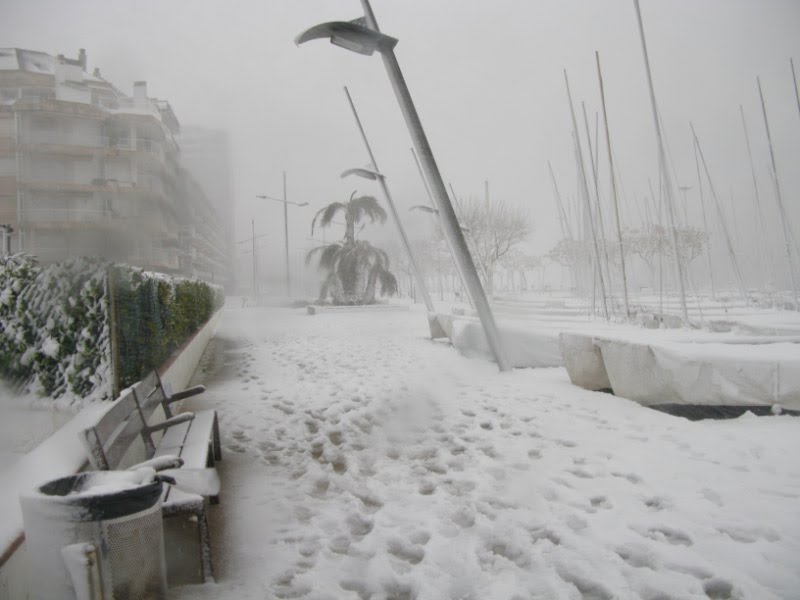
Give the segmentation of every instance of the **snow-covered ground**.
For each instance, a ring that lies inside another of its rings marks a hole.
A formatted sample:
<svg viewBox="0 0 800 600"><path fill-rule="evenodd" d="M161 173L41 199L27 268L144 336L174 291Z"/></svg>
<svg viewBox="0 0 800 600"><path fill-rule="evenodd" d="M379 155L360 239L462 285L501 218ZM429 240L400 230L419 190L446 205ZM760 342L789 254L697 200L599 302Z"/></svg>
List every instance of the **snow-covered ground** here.
<svg viewBox="0 0 800 600"><path fill-rule="evenodd" d="M334 599L580 599L800 598L800 421L791 417L744 417L730 421L691 422L649 410L627 400L570 386L564 368L521 370L501 375L491 363L463 357L451 347L427 339L427 320L421 311L306 315L304 311L273 308L227 309L198 380L210 388L193 406L211 405L219 409L224 445L222 505L211 509L219 584L174 588L172 597L179 600L281 598Z"/></svg>

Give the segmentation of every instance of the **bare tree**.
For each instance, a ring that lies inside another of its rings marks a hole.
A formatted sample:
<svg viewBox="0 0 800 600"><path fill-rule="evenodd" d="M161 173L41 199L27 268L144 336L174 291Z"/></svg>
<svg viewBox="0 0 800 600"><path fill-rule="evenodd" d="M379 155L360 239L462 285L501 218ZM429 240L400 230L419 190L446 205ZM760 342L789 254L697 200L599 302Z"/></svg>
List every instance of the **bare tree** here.
<svg viewBox="0 0 800 600"><path fill-rule="evenodd" d="M622 233L625 246L629 248L631 252L639 256L647 265L651 279L655 278L655 261L659 256L672 258L675 253L667 230L659 225L654 225L641 229L626 230ZM697 228L689 226L677 227L677 238L680 257L681 262L687 266L701 254L707 242L706 234Z"/></svg>
<svg viewBox="0 0 800 600"><path fill-rule="evenodd" d="M459 221L473 241L473 248L486 271L488 280L486 284L491 295L493 287L493 275L499 262L532 232L532 225L525 210L498 200L486 201L471 199L462 203L459 212Z"/></svg>

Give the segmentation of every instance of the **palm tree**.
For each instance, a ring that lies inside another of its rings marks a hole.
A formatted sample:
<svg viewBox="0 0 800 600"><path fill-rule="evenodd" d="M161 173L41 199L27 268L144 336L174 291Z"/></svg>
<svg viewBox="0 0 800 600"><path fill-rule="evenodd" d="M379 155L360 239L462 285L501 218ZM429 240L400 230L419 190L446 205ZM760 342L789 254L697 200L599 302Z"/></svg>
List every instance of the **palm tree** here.
<svg viewBox="0 0 800 600"><path fill-rule="evenodd" d="M319 268L326 270L328 274L322 284L320 291L320 300L324 301L330 293L335 304L370 304L375 302L376 290L379 284L381 293L391 295L397 293L397 280L389 270L390 262L387 253L364 240L356 240L356 226L366 217L371 222L386 222L387 214L374 197L366 196L356 197L354 191L347 203L333 202L319 211L312 221L312 235L317 222L322 227L328 227L339 212L344 213L345 223L345 234L342 241L329 244L312 249L306 256L306 265L319 254Z"/></svg>

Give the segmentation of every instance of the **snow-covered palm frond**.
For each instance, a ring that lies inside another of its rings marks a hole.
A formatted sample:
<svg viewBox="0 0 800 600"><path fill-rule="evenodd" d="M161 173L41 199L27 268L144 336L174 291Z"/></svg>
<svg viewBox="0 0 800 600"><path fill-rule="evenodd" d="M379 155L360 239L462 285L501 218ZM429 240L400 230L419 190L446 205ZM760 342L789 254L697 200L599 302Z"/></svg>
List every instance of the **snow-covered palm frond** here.
<svg viewBox="0 0 800 600"><path fill-rule="evenodd" d="M358 223L363 218L369 219L371 223L377 221L383 224L387 218L387 213L374 197L368 196L363 196L351 199L348 204L348 208L352 216L353 222Z"/></svg>
<svg viewBox="0 0 800 600"><path fill-rule="evenodd" d="M336 272L332 270L323 281L320 290L319 298L323 302L327 297L332 287L334 287L338 279Z"/></svg>
<svg viewBox="0 0 800 600"><path fill-rule="evenodd" d="M377 272L378 280L381 290L381 294L388 295L395 295L398 290L398 283L394 274L384 268L380 268Z"/></svg>
<svg viewBox="0 0 800 600"><path fill-rule="evenodd" d="M319 257L318 267L329 271L335 267L338 260L338 256L344 247L341 242L335 242L333 243L316 247L309 251L306 256L305 263L307 266L317 254Z"/></svg>
<svg viewBox="0 0 800 600"><path fill-rule="evenodd" d="M311 231L313 235L316 226L318 222L320 227L324 228L329 226L339 211L347 213L348 209L348 205L341 202L333 202L318 211L312 221Z"/></svg>

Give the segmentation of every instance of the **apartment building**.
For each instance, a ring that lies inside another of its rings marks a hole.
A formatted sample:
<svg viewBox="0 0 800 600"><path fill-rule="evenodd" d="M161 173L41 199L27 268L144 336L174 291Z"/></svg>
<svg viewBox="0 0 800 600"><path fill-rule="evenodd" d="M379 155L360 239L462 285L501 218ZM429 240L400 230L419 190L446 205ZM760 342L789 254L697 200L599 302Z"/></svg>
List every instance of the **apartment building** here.
<svg viewBox="0 0 800 600"><path fill-rule="evenodd" d="M223 281L229 271L224 243L212 243L220 216L202 188L182 165L179 142L180 124L168 102L148 97L146 82L134 82L132 96L125 95L96 70L88 74L86 52L81 50L77 59L14 48L0 50L0 223L13 226L12 249L36 255L44 264L75 256L99 255L156 270Z"/></svg>
<svg viewBox="0 0 800 600"><path fill-rule="evenodd" d="M191 177L199 184L219 219L211 229L207 223L199 226L195 240L195 245L212 245L221 250L226 258L225 272L230 273L232 277L236 270L233 262L234 252L234 212L229 140L226 132L202 127L189 125L182 126L180 134L181 162ZM194 268L203 268L197 260ZM199 251L197 255L203 257L203 252Z"/></svg>

